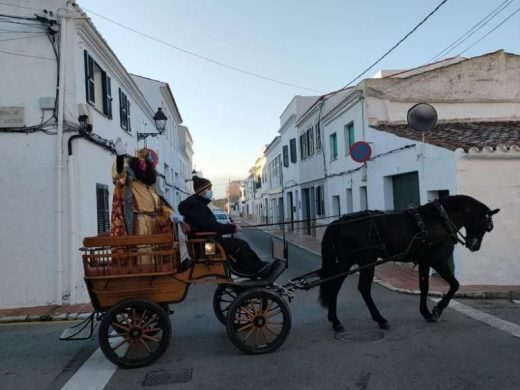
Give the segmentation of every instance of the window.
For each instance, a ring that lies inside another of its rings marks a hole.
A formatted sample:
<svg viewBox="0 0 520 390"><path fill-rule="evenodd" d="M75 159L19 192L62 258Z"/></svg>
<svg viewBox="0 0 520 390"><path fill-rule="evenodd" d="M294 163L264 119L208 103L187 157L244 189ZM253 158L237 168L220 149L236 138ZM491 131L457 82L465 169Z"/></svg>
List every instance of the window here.
<svg viewBox="0 0 520 390"><path fill-rule="evenodd" d="M324 206L323 187L321 186L317 186L315 190L316 192L315 198L316 200L316 212L319 216L324 214Z"/></svg>
<svg viewBox="0 0 520 390"><path fill-rule="evenodd" d="M84 52L85 72L86 100L87 102L95 107L109 118L112 119L112 106L111 83L111 79L106 73L85 50Z"/></svg>
<svg viewBox="0 0 520 390"><path fill-rule="evenodd" d="M120 88L119 90L120 113L120 124L123 129L129 132L131 131L130 110L130 102L127 97L125 93L124 94Z"/></svg>
<svg viewBox="0 0 520 390"><path fill-rule="evenodd" d="M361 186L359 187L360 201L360 210L366 210L368 209L368 205L367 188L366 186Z"/></svg>
<svg viewBox="0 0 520 390"><path fill-rule="evenodd" d="M351 213L354 211L353 208L353 196L352 189L346 189L346 199L347 213Z"/></svg>
<svg viewBox="0 0 520 390"><path fill-rule="evenodd" d="M345 150L346 148L345 154L348 155L350 154L350 149L351 147L355 142L354 123L352 122L344 126L345 140Z"/></svg>
<svg viewBox="0 0 520 390"><path fill-rule="evenodd" d="M306 131L307 151L307 155L310 156L314 154L314 133L313 126Z"/></svg>
<svg viewBox="0 0 520 390"><path fill-rule="evenodd" d="M109 207L108 196L109 192L108 189L108 185L96 183L96 193L97 213L97 217L98 233L106 233L110 231L110 222Z"/></svg>
<svg viewBox="0 0 520 390"><path fill-rule="evenodd" d="M297 161L296 139L294 138L292 139L290 139L290 159L292 163L296 163Z"/></svg>
<svg viewBox="0 0 520 390"><path fill-rule="evenodd" d="M338 155L337 144L337 135L338 134L334 133L329 136L330 150L330 161L336 160Z"/></svg>
<svg viewBox="0 0 520 390"><path fill-rule="evenodd" d="M321 133L320 124L319 122L315 124L316 147L316 151L319 151L321 148Z"/></svg>
<svg viewBox="0 0 520 390"><path fill-rule="evenodd" d="M289 146L285 145L283 147L283 165L284 167L288 167L289 165L289 154L288 147Z"/></svg>
<svg viewBox="0 0 520 390"><path fill-rule="evenodd" d="M300 144L301 160L306 159L308 154L307 145L307 137L306 133L302 133L304 134L300 135Z"/></svg>

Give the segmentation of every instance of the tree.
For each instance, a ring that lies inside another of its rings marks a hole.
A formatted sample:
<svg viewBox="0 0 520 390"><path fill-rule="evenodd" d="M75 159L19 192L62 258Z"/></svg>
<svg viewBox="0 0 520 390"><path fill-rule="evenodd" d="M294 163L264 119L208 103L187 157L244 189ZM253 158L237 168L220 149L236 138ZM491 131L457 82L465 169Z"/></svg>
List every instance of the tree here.
<svg viewBox="0 0 520 390"><path fill-rule="evenodd" d="M226 192L230 204L236 204L240 202L241 193L240 188L243 182L239 181L230 181L228 185Z"/></svg>

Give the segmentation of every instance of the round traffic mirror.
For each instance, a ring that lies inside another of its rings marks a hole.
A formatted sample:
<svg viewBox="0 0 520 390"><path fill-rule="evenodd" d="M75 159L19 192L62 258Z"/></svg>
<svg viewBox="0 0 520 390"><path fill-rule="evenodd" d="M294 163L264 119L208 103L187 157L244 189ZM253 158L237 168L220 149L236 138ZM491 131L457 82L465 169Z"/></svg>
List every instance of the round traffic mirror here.
<svg viewBox="0 0 520 390"><path fill-rule="evenodd" d="M433 106L429 104L425 103L418 103L409 109L407 116L407 121L410 127L415 130L421 132L426 132L432 129L436 125L437 121L437 113Z"/></svg>

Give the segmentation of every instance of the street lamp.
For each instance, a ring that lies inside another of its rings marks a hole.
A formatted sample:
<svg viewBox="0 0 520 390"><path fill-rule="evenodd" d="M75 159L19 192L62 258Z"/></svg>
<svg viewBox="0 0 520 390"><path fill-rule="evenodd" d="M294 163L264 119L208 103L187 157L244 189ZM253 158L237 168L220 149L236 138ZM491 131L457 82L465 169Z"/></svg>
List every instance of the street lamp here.
<svg viewBox="0 0 520 390"><path fill-rule="evenodd" d="M137 137L138 141L144 139L145 139L150 136L155 137L161 134L162 134L165 129L167 120L166 116L162 110L163 109L159 107L157 112L155 113L153 117L157 131L158 132L152 133L143 133L137 132Z"/></svg>

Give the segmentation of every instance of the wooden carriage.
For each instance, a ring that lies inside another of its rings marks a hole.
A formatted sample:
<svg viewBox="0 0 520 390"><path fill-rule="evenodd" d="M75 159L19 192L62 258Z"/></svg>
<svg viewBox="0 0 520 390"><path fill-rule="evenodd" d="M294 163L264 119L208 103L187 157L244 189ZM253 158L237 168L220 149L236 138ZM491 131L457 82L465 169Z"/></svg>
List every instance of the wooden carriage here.
<svg viewBox="0 0 520 390"><path fill-rule="evenodd" d="M281 241L273 240L273 253L277 258L267 277L238 278L230 272L225 251L215 239L214 233L200 233L186 242L189 258L181 260L179 240L177 234L166 234L131 236L106 236L86 237L83 242L83 262L86 286L95 311L88 320L64 331L61 340L84 339L92 335L96 320L99 320L99 344L106 357L121 368L134 368L149 365L159 358L167 349L171 336L171 328L169 304L177 303L184 300L191 284L217 284L213 299L213 306L217 319L226 326L229 338L236 347L247 353L254 354L271 352L283 344L290 330L291 318L287 303L276 290L273 281L285 270L287 249ZM251 307L256 311L251 315ZM250 338L252 333L258 334Z"/></svg>

